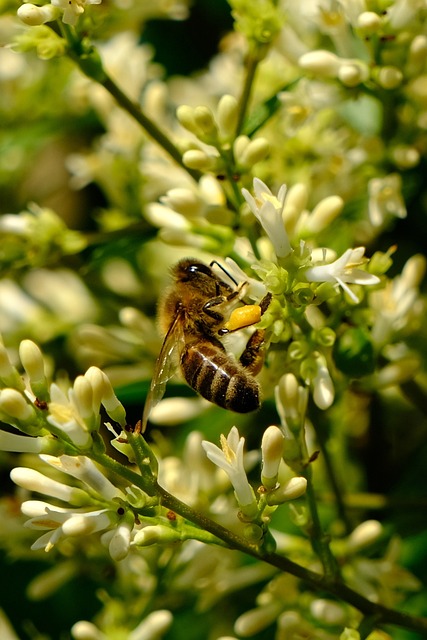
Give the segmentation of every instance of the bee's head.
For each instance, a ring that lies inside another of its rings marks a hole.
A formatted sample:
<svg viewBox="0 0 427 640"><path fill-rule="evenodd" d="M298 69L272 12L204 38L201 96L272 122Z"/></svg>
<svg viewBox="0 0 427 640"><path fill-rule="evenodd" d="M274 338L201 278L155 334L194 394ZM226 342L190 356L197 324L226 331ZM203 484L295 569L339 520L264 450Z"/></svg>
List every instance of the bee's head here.
<svg viewBox="0 0 427 640"><path fill-rule="evenodd" d="M196 259L190 258L186 258L179 261L173 268L173 275L177 282L189 283L202 281L208 278L215 280L217 279L212 269L207 265Z"/></svg>

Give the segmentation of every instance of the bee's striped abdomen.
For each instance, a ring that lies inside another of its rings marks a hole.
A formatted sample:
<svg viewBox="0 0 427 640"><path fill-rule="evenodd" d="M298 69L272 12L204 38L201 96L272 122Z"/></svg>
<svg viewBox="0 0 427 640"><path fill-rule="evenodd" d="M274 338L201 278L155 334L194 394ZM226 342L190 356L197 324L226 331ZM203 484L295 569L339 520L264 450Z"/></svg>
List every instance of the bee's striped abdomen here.
<svg viewBox="0 0 427 640"><path fill-rule="evenodd" d="M259 385L251 375L247 374L241 365L233 360L217 346L207 341L187 344L181 356L181 367L185 378L190 386L206 399L226 409L241 413L251 412L260 406Z"/></svg>

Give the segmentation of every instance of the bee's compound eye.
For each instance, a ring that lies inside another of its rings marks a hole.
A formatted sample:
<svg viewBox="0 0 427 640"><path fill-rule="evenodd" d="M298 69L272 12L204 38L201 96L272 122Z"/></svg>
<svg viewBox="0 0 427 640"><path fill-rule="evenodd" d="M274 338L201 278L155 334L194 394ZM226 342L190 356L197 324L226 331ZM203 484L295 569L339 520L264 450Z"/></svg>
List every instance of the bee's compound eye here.
<svg viewBox="0 0 427 640"><path fill-rule="evenodd" d="M191 275L196 275L200 273L202 273L208 276L212 277L212 271L210 267L202 263L193 263L188 266L187 271L188 274L191 278Z"/></svg>

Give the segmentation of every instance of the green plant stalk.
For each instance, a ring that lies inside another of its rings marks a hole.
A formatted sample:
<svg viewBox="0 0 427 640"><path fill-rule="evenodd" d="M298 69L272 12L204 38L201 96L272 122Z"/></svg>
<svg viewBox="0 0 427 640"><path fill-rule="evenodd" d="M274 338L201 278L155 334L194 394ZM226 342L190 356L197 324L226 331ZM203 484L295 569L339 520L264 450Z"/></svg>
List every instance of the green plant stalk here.
<svg viewBox="0 0 427 640"><path fill-rule="evenodd" d="M323 530L318 511L316 498L312 478L312 472L311 465L308 465L303 474L307 481L306 495L307 505L310 513L311 521L308 531L313 550L320 558L326 576L333 578L338 578L339 574L338 566L336 560L329 547L329 539Z"/></svg>
<svg viewBox="0 0 427 640"><path fill-rule="evenodd" d="M148 117L137 103L132 101L109 76L105 70L96 48L80 39L72 28L60 22L59 27L63 37L68 41L68 55L78 66L83 73L92 80L100 84L113 96L117 103L121 107L133 117L156 143L166 151L168 155L197 182L201 175L198 171L189 168L184 165L181 152L172 142L166 133Z"/></svg>
<svg viewBox="0 0 427 640"><path fill-rule="evenodd" d="M255 56L249 54L247 61L245 81L243 87L238 106L238 116L235 134L236 138L241 133L244 123L251 95L256 73L260 60Z"/></svg>
<svg viewBox="0 0 427 640"><path fill-rule="evenodd" d="M427 633L427 619L413 616L399 611L393 610L369 600L343 583L335 575L319 574L303 567L289 559L274 552L267 552L238 535L228 530L204 515L196 511L172 495L155 481L150 481L148 487L146 480L132 470L111 458L106 454L95 449L90 453L90 457L113 474L134 484L151 495L157 495L162 506L196 525L213 536L206 539L222 546L226 544L228 548L240 551L302 580L316 590L324 591L352 605L366 616L375 618L378 624L389 624L419 632Z"/></svg>
<svg viewBox="0 0 427 640"><path fill-rule="evenodd" d="M390 609L380 604L372 602L343 583L334 576L321 575L303 567L285 557L273 552L263 552L255 545L250 544L247 540L231 532L202 514L198 513L158 485L158 491L162 505L170 509L215 535L218 538L227 543L230 548L240 551L269 564L302 580L317 590L323 590L355 607L367 617L374 617L378 624L390 624L411 630L427 633L427 619L413 616L402 612Z"/></svg>

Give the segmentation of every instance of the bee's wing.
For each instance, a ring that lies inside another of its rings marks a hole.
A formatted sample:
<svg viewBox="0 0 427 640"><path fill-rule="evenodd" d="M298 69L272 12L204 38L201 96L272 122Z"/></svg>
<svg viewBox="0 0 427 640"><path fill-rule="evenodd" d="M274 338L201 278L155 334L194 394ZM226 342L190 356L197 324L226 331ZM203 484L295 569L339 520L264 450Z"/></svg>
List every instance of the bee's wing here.
<svg viewBox="0 0 427 640"><path fill-rule="evenodd" d="M179 355L183 348L185 343L183 317L183 312L179 312L173 321L166 335L162 345L161 350L157 359L150 387L143 410L141 433L145 431L150 413L162 398L165 392L167 382L173 375L177 368L179 359Z"/></svg>

